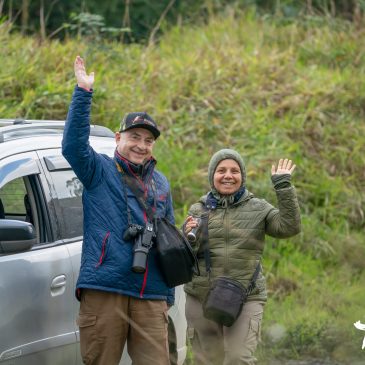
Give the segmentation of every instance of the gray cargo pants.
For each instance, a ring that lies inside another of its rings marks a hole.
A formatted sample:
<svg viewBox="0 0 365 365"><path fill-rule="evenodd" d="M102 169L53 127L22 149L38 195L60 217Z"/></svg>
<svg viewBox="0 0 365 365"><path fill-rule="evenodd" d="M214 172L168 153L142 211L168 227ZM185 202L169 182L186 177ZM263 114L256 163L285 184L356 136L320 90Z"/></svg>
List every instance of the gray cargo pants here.
<svg viewBox="0 0 365 365"><path fill-rule="evenodd" d="M245 304L239 317L232 327L226 327L204 318L202 308L202 304L195 298L187 294L186 307L186 316L188 324L188 334L192 347L194 359L194 365L253 365L257 362L254 353L260 339L261 319L262 321L264 302L250 301Z"/></svg>

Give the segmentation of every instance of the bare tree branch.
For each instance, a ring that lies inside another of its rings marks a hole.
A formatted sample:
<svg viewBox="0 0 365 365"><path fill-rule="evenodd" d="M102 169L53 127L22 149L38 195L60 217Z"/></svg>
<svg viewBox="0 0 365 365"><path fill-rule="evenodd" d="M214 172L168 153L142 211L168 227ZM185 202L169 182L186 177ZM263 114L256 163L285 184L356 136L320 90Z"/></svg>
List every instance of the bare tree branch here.
<svg viewBox="0 0 365 365"><path fill-rule="evenodd" d="M13 2L14 1L10 0L9 3L8 18L8 20L11 24L12 20L12 16L13 6Z"/></svg>
<svg viewBox="0 0 365 365"><path fill-rule="evenodd" d="M64 24L62 25L55 30L50 34L49 34L47 38L50 39L53 37L65 28L66 28L66 25Z"/></svg>
<svg viewBox="0 0 365 365"><path fill-rule="evenodd" d="M51 13L54 6L59 0L53 0L51 4L50 5L49 9L45 18L45 24L47 24Z"/></svg>
<svg viewBox="0 0 365 365"><path fill-rule="evenodd" d="M22 10L20 8L18 11L15 15L16 16L12 17L12 8L10 13L9 11L9 13L11 16L9 15L9 19L6 21L0 24L1 29L3 26L9 34L9 32L10 32L13 26L13 25L16 21L20 14L21 14Z"/></svg>
<svg viewBox="0 0 365 365"><path fill-rule="evenodd" d="M2 13L5 0L0 0L0 16L2 16Z"/></svg>
<svg viewBox="0 0 365 365"><path fill-rule="evenodd" d="M125 9L122 26L124 28L130 28L130 6L131 0L125 0ZM124 40L125 32L122 32L121 37L121 42L124 43Z"/></svg>
<svg viewBox="0 0 365 365"><path fill-rule="evenodd" d="M336 5L334 0L331 0L330 3L330 12L332 17L335 17L336 15Z"/></svg>
<svg viewBox="0 0 365 365"><path fill-rule="evenodd" d="M43 42L46 38L45 20L44 15L44 0L41 0L40 11L40 27L41 39Z"/></svg>
<svg viewBox="0 0 365 365"><path fill-rule="evenodd" d="M155 36L168 12L175 2L175 0L170 0L170 2L162 13L158 21L152 31L150 35L148 43L148 47L152 46L153 45L155 40Z"/></svg>
<svg viewBox="0 0 365 365"><path fill-rule="evenodd" d="M22 8L21 26L21 30L22 34L25 34L28 27L29 15L29 0L22 0L22 5L21 10Z"/></svg>
<svg viewBox="0 0 365 365"><path fill-rule="evenodd" d="M313 13L312 0L307 0L307 10L310 15L314 14Z"/></svg>
<svg viewBox="0 0 365 365"><path fill-rule="evenodd" d="M359 27L361 23L362 14L361 13L360 1L355 1L353 12L353 20L356 25L357 26Z"/></svg>

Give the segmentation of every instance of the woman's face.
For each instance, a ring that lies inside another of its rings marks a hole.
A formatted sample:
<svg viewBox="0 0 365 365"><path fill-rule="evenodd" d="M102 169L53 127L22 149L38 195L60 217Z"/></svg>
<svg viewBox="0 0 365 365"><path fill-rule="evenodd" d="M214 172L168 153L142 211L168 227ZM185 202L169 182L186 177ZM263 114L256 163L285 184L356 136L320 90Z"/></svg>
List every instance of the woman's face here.
<svg viewBox="0 0 365 365"><path fill-rule="evenodd" d="M241 171L239 165L235 160L231 159L225 159L218 164L213 177L213 181L215 189L222 195L229 195L233 194L238 191L241 186L242 182L242 178Z"/></svg>

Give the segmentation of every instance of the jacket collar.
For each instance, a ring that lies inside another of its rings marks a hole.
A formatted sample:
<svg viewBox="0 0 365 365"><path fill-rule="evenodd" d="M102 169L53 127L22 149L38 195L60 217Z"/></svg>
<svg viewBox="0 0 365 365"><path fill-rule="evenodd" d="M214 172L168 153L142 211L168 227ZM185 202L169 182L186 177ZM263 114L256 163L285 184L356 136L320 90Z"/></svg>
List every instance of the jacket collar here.
<svg viewBox="0 0 365 365"><path fill-rule="evenodd" d="M233 203L230 205L233 206L238 205L254 197L255 196L246 189L246 188L242 187L239 191L235 193L235 197ZM204 204L207 209L212 210L216 209L219 205L218 203L218 199L214 196L212 192L209 192L209 193L201 198L200 201Z"/></svg>
<svg viewBox="0 0 365 365"><path fill-rule="evenodd" d="M116 149L114 154L114 158L121 167L124 172L125 173L133 177L142 179L144 181L149 180L153 173L157 161L152 157L148 160L142 164L136 164L130 161L121 155Z"/></svg>

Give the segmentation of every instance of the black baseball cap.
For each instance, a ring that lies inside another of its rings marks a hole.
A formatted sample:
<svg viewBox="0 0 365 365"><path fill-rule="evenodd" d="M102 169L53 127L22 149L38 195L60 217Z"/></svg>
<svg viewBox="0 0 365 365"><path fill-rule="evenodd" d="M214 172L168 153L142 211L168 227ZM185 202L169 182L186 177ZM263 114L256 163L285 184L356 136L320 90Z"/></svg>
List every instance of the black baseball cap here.
<svg viewBox="0 0 365 365"><path fill-rule="evenodd" d="M134 128L143 128L149 130L153 135L156 140L160 136L160 131L158 130L156 122L145 112L134 112L130 113L127 113L124 117L121 123L120 128L120 133Z"/></svg>

